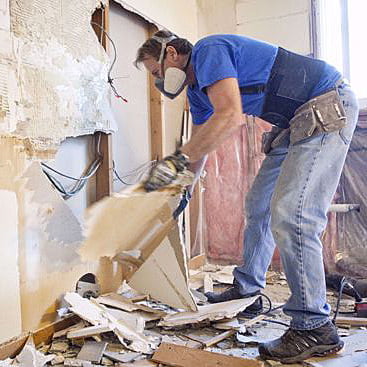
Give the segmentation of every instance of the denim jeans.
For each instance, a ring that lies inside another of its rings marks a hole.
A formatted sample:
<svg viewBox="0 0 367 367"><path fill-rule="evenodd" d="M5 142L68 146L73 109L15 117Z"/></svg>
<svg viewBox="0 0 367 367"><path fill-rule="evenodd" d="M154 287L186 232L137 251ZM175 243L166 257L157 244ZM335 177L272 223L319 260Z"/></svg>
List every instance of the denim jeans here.
<svg viewBox="0 0 367 367"><path fill-rule="evenodd" d="M267 154L251 189L246 198L246 209L247 223L244 239L244 264L234 269L234 275L243 294L253 293L265 287L266 282L265 275L273 255L275 244L278 246L291 295L282 311L292 317L291 328L302 330L313 329L321 326L327 322L330 311L330 307L327 302L322 250L321 235L327 224L327 213L338 184L348 149L358 119L358 103L352 90L346 84L337 88L347 116L347 124L343 129L310 137L292 145L289 141L289 134L282 139L281 143Z"/></svg>

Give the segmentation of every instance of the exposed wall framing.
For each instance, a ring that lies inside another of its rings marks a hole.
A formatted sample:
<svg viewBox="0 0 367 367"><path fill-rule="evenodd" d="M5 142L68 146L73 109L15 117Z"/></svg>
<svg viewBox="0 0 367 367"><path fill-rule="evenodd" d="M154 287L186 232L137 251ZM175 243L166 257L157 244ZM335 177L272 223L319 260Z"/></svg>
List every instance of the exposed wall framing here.
<svg viewBox="0 0 367 367"><path fill-rule="evenodd" d="M110 134L101 133L100 139L100 152L103 158L100 166L96 174L96 202L106 196L108 196L112 193L113 181L113 170L112 147L112 138ZM98 24L100 27L92 25L104 49L108 52L109 48L108 44L108 40L105 32L109 32L109 0L106 0L104 6L96 10L92 16L92 22Z"/></svg>

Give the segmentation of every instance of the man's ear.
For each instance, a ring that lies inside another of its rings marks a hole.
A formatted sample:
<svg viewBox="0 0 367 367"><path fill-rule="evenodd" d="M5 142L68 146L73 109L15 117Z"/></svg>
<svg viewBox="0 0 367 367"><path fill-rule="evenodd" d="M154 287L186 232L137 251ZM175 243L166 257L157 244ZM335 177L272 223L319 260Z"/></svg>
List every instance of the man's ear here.
<svg viewBox="0 0 367 367"><path fill-rule="evenodd" d="M167 56L165 57L167 57L172 61L177 61L178 55L178 53L176 49L172 46L167 46L166 51Z"/></svg>

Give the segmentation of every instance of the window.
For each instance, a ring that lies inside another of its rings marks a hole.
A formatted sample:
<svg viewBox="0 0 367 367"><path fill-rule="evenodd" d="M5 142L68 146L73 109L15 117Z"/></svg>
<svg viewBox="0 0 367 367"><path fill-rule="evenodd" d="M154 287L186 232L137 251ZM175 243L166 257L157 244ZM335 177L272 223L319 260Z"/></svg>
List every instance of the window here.
<svg viewBox="0 0 367 367"><path fill-rule="evenodd" d="M317 56L338 68L350 82L361 102L361 107L367 107L367 43L365 27L367 20L367 0L314 0L316 15L316 22Z"/></svg>

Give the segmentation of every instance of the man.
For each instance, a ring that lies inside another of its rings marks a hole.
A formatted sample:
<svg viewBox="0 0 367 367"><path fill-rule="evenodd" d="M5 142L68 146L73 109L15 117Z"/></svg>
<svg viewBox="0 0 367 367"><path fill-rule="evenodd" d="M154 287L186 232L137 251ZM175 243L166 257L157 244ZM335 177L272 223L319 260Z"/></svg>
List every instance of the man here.
<svg viewBox="0 0 367 367"><path fill-rule="evenodd" d="M221 302L257 294L265 285L265 275L273 254L275 242L279 248L291 295L283 310L292 318L289 330L279 339L259 346L260 356L265 359L279 360L286 363L298 362L315 355L325 355L339 351L344 346L329 318L330 308L326 301L325 281L320 236L327 223L327 211L335 192L357 120L358 108L355 96L338 71L323 61L307 58L266 43L236 35L214 35L202 39L192 47L188 41L165 31L159 31L138 50L136 64L143 63L146 69L156 77L156 86L172 99L186 87L195 128L192 138L176 152L160 161L152 170L145 186L147 190L153 190L171 183L180 171L200 161L205 155L214 150L238 131L245 122L245 114L258 116L275 126L264 145L266 157L246 200L247 226L245 231L244 264L234 270L234 286L222 294L208 294L209 302Z"/></svg>

